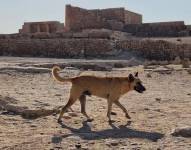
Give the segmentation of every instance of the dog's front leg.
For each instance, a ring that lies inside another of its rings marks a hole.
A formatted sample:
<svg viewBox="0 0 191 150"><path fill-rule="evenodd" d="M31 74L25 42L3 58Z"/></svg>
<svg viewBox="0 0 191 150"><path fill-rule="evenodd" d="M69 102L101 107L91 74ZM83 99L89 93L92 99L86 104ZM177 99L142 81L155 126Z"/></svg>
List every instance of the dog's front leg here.
<svg viewBox="0 0 191 150"><path fill-rule="evenodd" d="M108 104L108 108L107 113L108 120L109 122L113 122L111 119L111 113L113 101L112 99L108 98L107 100Z"/></svg>
<svg viewBox="0 0 191 150"><path fill-rule="evenodd" d="M122 109L126 116L126 118L131 119L131 118L128 113L128 112L124 106L118 101L120 100L118 100L114 102L118 107Z"/></svg>

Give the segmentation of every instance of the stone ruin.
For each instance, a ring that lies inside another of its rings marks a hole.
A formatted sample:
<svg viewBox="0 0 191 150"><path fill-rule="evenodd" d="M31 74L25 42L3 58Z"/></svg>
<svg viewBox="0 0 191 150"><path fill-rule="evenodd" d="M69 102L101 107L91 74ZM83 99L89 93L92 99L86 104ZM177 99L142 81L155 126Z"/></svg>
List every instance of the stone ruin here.
<svg viewBox="0 0 191 150"><path fill-rule="evenodd" d="M142 23L142 15L125 9L126 8L119 8L99 9L89 10L69 5L66 5L65 12L65 25L57 21L37 22L25 22L23 26L19 31L20 34L27 34L44 33L73 32L80 32L84 30L91 29L108 29L114 31L120 31L128 33L133 36L142 37L170 37L187 36L191 36L191 29L190 25L185 25L183 21L162 22L148 23Z"/></svg>
<svg viewBox="0 0 191 150"><path fill-rule="evenodd" d="M22 29L19 29L19 33L23 34L27 34L25 33L29 34L32 33L30 34L37 33L53 33L60 32L64 31L64 24L61 23L57 21L48 21L44 22L25 22L23 26L22 25Z"/></svg>
<svg viewBox="0 0 191 150"><path fill-rule="evenodd" d="M189 32L187 31L187 27L184 23L184 21L175 21L173 22L164 22L152 23L134 24L129 24L124 26L123 31L125 32L132 33L133 36L144 37L172 37L185 36L189 36Z"/></svg>
<svg viewBox="0 0 191 150"><path fill-rule="evenodd" d="M102 29L102 28L114 30L122 30L125 24L141 24L142 22L142 15L126 10L123 8L118 8L102 9L88 10L77 7L74 7L70 5L66 5L66 10L65 27L67 31L80 31L84 29Z"/></svg>
<svg viewBox="0 0 191 150"><path fill-rule="evenodd" d="M187 58L191 59L191 44L185 44L181 42L175 43L171 43L167 41L155 40L144 40L136 37L166 37L187 36L191 35L191 25L186 26L183 21L152 23L142 23L142 15L120 8L88 10L77 7L74 7L70 5L66 5L66 11L65 24L56 21L40 22L26 22L17 34L0 34L0 55L23 56L69 58L99 58L115 56L122 51L126 51L135 53L140 56L152 60L174 60L177 56L182 59Z"/></svg>

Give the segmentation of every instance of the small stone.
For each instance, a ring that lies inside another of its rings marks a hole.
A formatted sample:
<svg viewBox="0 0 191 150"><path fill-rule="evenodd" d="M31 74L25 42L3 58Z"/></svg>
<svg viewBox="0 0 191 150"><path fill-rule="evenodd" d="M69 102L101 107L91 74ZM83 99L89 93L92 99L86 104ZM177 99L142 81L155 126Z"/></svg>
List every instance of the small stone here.
<svg viewBox="0 0 191 150"><path fill-rule="evenodd" d="M62 141L62 137L58 136L54 136L53 138L52 136L52 143L60 143Z"/></svg>
<svg viewBox="0 0 191 150"><path fill-rule="evenodd" d="M161 98L155 98L156 101L160 102L161 100Z"/></svg>
<svg viewBox="0 0 191 150"><path fill-rule="evenodd" d="M71 117L67 115L68 116L63 116L64 119L71 119Z"/></svg>
<svg viewBox="0 0 191 150"><path fill-rule="evenodd" d="M60 94L55 94L55 96L63 96Z"/></svg>
<svg viewBox="0 0 191 150"><path fill-rule="evenodd" d="M73 112L69 112L68 115L72 117L77 117L79 115L77 113Z"/></svg>
<svg viewBox="0 0 191 150"><path fill-rule="evenodd" d="M117 113L115 112L111 112L111 115L117 115Z"/></svg>
<svg viewBox="0 0 191 150"><path fill-rule="evenodd" d="M161 110L160 109L156 109L153 111L161 112Z"/></svg>
<svg viewBox="0 0 191 150"><path fill-rule="evenodd" d="M151 78L151 76L152 78L151 73L147 73L146 76L147 78Z"/></svg>
<svg viewBox="0 0 191 150"><path fill-rule="evenodd" d="M80 137L78 136L72 135L74 136L70 136L66 138L68 139L77 140L80 140Z"/></svg>
<svg viewBox="0 0 191 150"><path fill-rule="evenodd" d="M173 130L171 133L171 135L176 136L189 137L191 137L191 127L183 127L174 129Z"/></svg>
<svg viewBox="0 0 191 150"><path fill-rule="evenodd" d="M93 141L91 141L87 143L94 145L92 144L95 144L95 142Z"/></svg>
<svg viewBox="0 0 191 150"><path fill-rule="evenodd" d="M149 111L147 110L151 110L148 108L144 108L144 110Z"/></svg>
<svg viewBox="0 0 191 150"><path fill-rule="evenodd" d="M79 143L78 143L74 146L78 149L82 148L81 147L81 144Z"/></svg>
<svg viewBox="0 0 191 150"><path fill-rule="evenodd" d="M120 142L114 140L109 143L113 146L117 146L119 143Z"/></svg>

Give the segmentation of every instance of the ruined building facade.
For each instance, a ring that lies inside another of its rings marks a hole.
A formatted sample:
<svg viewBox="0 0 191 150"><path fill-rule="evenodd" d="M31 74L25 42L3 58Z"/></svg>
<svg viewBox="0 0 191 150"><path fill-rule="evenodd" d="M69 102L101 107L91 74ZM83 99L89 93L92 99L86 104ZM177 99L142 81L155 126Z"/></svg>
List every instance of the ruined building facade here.
<svg viewBox="0 0 191 150"><path fill-rule="evenodd" d="M22 25L22 29L19 30L19 33L55 33L61 31L65 30L64 29L64 24L61 23L57 21L48 21L44 22L25 22L23 26Z"/></svg>
<svg viewBox="0 0 191 150"><path fill-rule="evenodd" d="M142 22L142 15L126 10L123 8L119 8L101 9L89 10L80 8L78 7L74 7L70 5L66 5L66 11L65 9L66 14L65 21L65 29L68 31L80 31L84 29L99 29L103 28L115 30L122 30L125 24L141 24Z"/></svg>
<svg viewBox="0 0 191 150"><path fill-rule="evenodd" d="M23 34L27 33L31 34L40 33L56 33L60 32L64 33L69 32L79 32L85 29L107 29L121 31L126 32L133 36L146 37L168 37L187 36L191 36L191 26L186 26L183 21L164 22L146 23L142 23L142 15L125 9L126 8L117 8L101 9L97 9L89 10L69 5L66 5L65 12L65 25L57 21L37 22L25 22L21 30L20 28L19 33Z"/></svg>

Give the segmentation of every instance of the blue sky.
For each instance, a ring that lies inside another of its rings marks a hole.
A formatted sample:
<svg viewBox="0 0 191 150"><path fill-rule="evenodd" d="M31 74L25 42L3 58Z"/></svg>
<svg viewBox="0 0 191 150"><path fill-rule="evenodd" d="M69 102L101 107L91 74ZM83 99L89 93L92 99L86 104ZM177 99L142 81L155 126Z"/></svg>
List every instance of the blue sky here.
<svg viewBox="0 0 191 150"><path fill-rule="evenodd" d="M143 22L151 22L170 21L183 20L187 24L191 24L191 0L0 0L0 34L5 33L14 33L18 32L18 29L22 27L23 22L40 21L49 21L56 20L64 23L65 4L70 4L84 8L90 9L101 8L105 8L124 7L127 9L143 14Z"/></svg>

